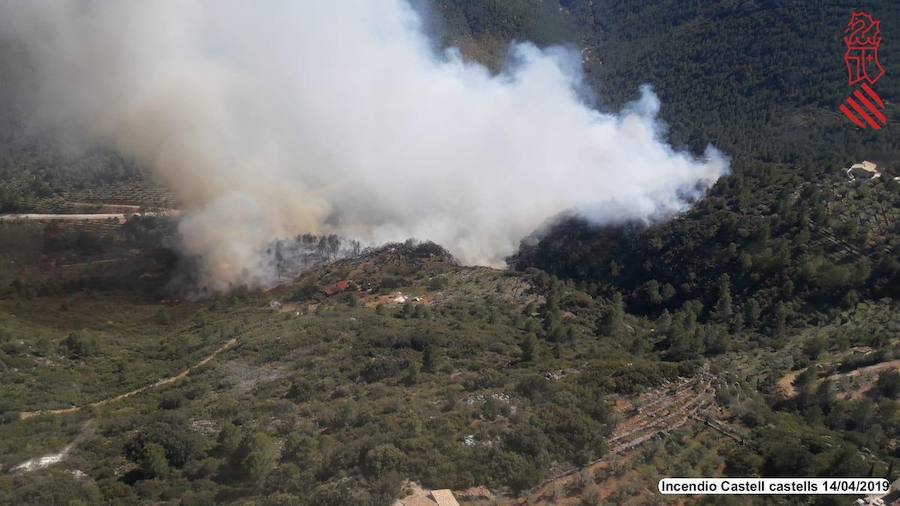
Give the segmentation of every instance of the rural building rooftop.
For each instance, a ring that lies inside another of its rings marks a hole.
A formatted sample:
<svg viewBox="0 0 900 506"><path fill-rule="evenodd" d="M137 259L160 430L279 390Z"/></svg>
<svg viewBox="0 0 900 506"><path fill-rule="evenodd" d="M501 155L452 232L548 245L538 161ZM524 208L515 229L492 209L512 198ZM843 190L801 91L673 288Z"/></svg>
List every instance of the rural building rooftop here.
<svg viewBox="0 0 900 506"><path fill-rule="evenodd" d="M450 489L443 489L433 490L429 493L425 494L425 490L418 488L418 490L413 492L410 496L395 502L393 506L461 506Z"/></svg>
<svg viewBox="0 0 900 506"><path fill-rule="evenodd" d="M847 171L848 176L852 179L860 178L861 179L871 179L880 177L880 172L878 169L877 164L869 161L862 161L864 162L853 164Z"/></svg>
<svg viewBox="0 0 900 506"><path fill-rule="evenodd" d="M458 502L455 498L452 492L448 489L443 489L439 490L433 490L431 494L436 503L440 506L460 506Z"/></svg>

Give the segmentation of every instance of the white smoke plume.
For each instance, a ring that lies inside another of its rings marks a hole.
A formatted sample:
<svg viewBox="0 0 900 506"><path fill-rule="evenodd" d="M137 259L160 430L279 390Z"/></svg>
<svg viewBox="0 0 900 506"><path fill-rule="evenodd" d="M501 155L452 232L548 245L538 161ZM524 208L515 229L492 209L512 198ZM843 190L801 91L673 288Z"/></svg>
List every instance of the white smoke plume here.
<svg viewBox="0 0 900 506"><path fill-rule="evenodd" d="M642 89L641 98L617 115L601 113L587 105L576 91L582 87L578 52L559 48L541 49L526 43L512 45L506 70L498 74L463 59L455 49L435 52L415 11L403 0L278 1L204 0L155 0L151 2L103 2L87 0L31 0L0 3L0 36L21 45L29 63L32 115L37 122L74 128L94 141L108 144L152 167L186 205L180 228L186 253L201 256L205 279L212 290L225 290L234 283L264 284L271 279L259 257L273 239L303 233L335 233L373 243L412 237L436 241L468 264L496 264L516 250L519 240L553 215L573 209L598 222L657 218L683 209L729 168L726 159L710 147L702 160L674 150L662 141L658 100L649 88Z"/></svg>

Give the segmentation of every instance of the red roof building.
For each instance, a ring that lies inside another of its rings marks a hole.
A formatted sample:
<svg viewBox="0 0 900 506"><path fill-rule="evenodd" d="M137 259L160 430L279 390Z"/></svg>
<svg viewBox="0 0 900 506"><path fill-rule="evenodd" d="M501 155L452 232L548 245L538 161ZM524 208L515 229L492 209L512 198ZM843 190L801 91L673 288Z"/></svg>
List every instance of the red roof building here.
<svg viewBox="0 0 900 506"><path fill-rule="evenodd" d="M331 285L327 286L320 289L320 292L326 296L331 296L345 291L350 289L350 280L343 280Z"/></svg>

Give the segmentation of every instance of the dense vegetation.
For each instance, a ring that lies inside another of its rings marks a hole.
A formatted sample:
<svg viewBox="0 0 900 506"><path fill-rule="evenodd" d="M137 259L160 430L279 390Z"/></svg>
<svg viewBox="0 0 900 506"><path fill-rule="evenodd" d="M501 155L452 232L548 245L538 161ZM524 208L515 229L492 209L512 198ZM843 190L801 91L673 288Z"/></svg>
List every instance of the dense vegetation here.
<svg viewBox="0 0 900 506"><path fill-rule="evenodd" d="M893 105L890 128L878 134L855 131L833 111L847 93L839 35L852 7L834 2L484 1L438 0L431 27L440 38L498 70L509 39L581 46L602 108L619 109L647 82L659 93L674 144L698 151L711 142L733 157L733 171L690 210L667 223L591 224L574 216L525 243L507 271L458 266L437 245L395 244L315 269L271 291L191 301L175 300L173 289L190 279L191 260L176 257L173 222L153 218L66 227L0 221L0 504L170 504L389 504L407 480L456 489L482 484L507 497L530 492L544 480L605 457L606 465L553 492L555 498L577 497L585 504L658 501L654 485L660 476L896 476L900 457L900 350L897 296L900 279L898 136L889 134L900 118ZM0 101L7 128L0 147L0 211L59 209L91 190L151 206L168 202L134 164L103 148L67 151L48 132L22 136L12 100ZM620 406L680 378L703 378L715 389L706 424L694 420L628 452L611 454L614 429L634 413ZM280 243L284 251L319 257L341 249L336 239L302 237ZM224 346L226 350L178 381L106 404L91 404L175 375ZM864 157L879 161L886 173L878 180L850 182L840 169ZM61 451L72 446L62 463L31 471L13 470L28 459ZM886 33L900 26L899 11L888 2L870 2ZM23 411L84 406L80 412L19 419ZM884 97L900 97L897 80L883 79L878 88ZM884 36L883 61L897 54L895 38ZM845 504L847 497L813 499L818 504ZM348 290L331 290L341 280L351 280Z"/></svg>
<svg viewBox="0 0 900 506"><path fill-rule="evenodd" d="M715 145L740 162L750 160L791 163L806 160L830 160L845 163L847 159L863 158L893 160L900 151L900 136L854 130L836 110L849 93L843 59L844 47L841 37L853 7L844 2L764 1L668 1L563 0L561 11L554 1L460 2L445 0L437 2L449 21L445 39L451 42L490 39L501 33L508 39L531 40L543 44L573 44L584 48L586 71L602 106L615 110L637 97L639 85L650 84L662 100L662 117L669 123L672 142L701 152L707 144ZM892 27L900 26L900 14L892 1L871 1L864 7L882 20L883 40L880 51L882 62L890 62L900 50L899 40L888 36ZM884 97L900 96L900 82L885 77L875 86ZM500 46L486 62L496 62L504 52ZM892 119L900 118L900 110L895 105L889 112ZM823 172L834 166L819 166Z"/></svg>
<svg viewBox="0 0 900 506"><path fill-rule="evenodd" d="M73 443L76 451L57 467L0 476L0 502L44 504L70 501L126 503L180 500L182 504L211 504L256 497L260 504L383 504L400 494L405 478L456 489L482 484L507 495L525 492L548 477L605 456L612 429L624 416L613 404L678 377L710 376L727 425L744 437L744 446L696 425L675 432L670 443L649 443L637 454L615 461L617 470L578 479L587 494L593 480L624 481L614 492L626 497L646 489L654 476L727 474L732 475L883 475L897 456L899 378L889 370L856 377L852 372L900 358L899 321L892 300L844 305L816 327L806 326L787 311L764 317L765 308L743 303L736 287L723 277L710 311L693 298L677 307L670 289L659 288L663 309L652 316L630 314L619 291L605 298L601 288L562 281L539 270L511 272L457 266L437 245L393 245L311 271L294 282L267 293L240 292L230 297L194 302L158 302L160 280L173 267L144 254L114 269L104 264L69 273L36 269L26 283L12 284L0 302L0 410L6 423L0 426L0 465L5 470ZM19 420L19 411L85 406L182 371L233 338L239 345L174 384L76 413ZM100 257L134 245L134 233L102 239ZM326 297L321 290L347 278L353 281L347 291ZM785 395L778 381L792 375L795 394ZM629 467L644 477L635 485L621 475ZM128 286L143 272L145 283Z"/></svg>
<svg viewBox="0 0 900 506"><path fill-rule="evenodd" d="M184 303L171 308L124 297L117 291L27 298L9 294L3 305L19 314L2 320L3 410L7 412L1 466L11 468L36 451L54 449L66 438L83 437L75 465L98 481L76 487L88 503L103 498L124 503L184 496L189 504L278 492L306 498L309 504L388 501L406 477L455 488L480 484L517 491L536 485L552 465L579 465L599 458L616 417L604 397L609 392L628 392L691 372L698 363L666 364L651 350L634 354L617 338L625 320L610 323L604 337L596 338L595 319L609 305L536 271L529 275L455 266L438 247L398 245L304 275L297 283L264 295L247 294L205 303ZM236 336L241 345L221 368L203 368L176 386L66 419L14 421L19 410L83 405L142 385L142 379L183 368L203 353ZM4 477L6 500L49 502L59 490L36 485L50 479L71 480L62 469ZM346 277L355 281L353 291L327 298L317 290ZM38 445L35 436L49 429L54 434ZM397 292L422 300L397 302ZM89 418L99 419L97 426L81 426ZM568 371L550 380L547 372Z"/></svg>

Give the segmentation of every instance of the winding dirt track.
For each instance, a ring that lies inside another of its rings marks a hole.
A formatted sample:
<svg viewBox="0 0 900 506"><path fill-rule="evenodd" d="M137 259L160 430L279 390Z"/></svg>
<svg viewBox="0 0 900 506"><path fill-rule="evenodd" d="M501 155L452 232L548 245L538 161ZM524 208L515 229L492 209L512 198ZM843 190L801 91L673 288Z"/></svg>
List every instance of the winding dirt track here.
<svg viewBox="0 0 900 506"><path fill-rule="evenodd" d="M900 372L900 359L869 365L841 373L836 373L826 377L816 380L816 384L826 381L834 381L846 378L875 373L892 369ZM796 396L799 390L792 384L801 371L794 371L787 374L778 380L777 384L785 396L789 398Z"/></svg>
<svg viewBox="0 0 900 506"><path fill-rule="evenodd" d="M98 407L134 396L148 390L171 384L183 379L195 369L204 365L221 353L235 347L238 343L238 338L232 338L203 359L175 375L161 379L153 383L130 391L125 393L110 397L82 406L75 406L68 408L48 410L26 411L20 413L19 420L25 420L43 415L62 415L75 413L87 408Z"/></svg>
<svg viewBox="0 0 900 506"><path fill-rule="evenodd" d="M836 380L841 378L852 377L870 373L882 371L882 370L893 369L900 371L900 359L895 360L858 368L847 372L834 374L823 379L826 380Z"/></svg>

